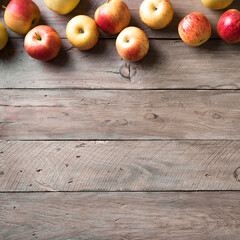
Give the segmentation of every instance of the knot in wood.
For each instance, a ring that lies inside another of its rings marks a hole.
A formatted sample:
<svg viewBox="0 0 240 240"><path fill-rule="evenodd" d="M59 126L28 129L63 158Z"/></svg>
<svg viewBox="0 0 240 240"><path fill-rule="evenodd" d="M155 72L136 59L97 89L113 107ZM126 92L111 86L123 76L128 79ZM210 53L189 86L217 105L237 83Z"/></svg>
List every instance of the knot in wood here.
<svg viewBox="0 0 240 240"><path fill-rule="evenodd" d="M234 171L233 175L234 173L234 177L239 183L240 181L240 167L239 167Z"/></svg>
<svg viewBox="0 0 240 240"><path fill-rule="evenodd" d="M157 115L153 113L146 113L144 117L147 119L154 119L158 118L158 115Z"/></svg>

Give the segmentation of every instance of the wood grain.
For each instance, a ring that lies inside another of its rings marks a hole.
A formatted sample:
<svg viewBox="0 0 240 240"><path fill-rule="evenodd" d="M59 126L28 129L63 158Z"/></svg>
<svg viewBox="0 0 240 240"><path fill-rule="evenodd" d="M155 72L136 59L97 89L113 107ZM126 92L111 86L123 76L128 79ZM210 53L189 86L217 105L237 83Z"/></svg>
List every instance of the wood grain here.
<svg viewBox="0 0 240 240"><path fill-rule="evenodd" d="M141 22L139 14L139 8L142 0L125 0L130 9L131 15L131 20L130 25L139 27L144 30L147 34L149 38L179 38L177 27L182 18L188 14L194 12L201 12L207 16L212 26L212 37L218 37L217 30L216 32L217 23L222 13L227 10L214 11L205 7L200 0L186 0L182 1L176 0L171 0L175 11L173 20L170 25L166 28L162 30L151 30ZM44 0L33 0L39 7L41 11L41 19L40 24L45 24L55 28L59 34L62 38L66 38L65 29L68 22L74 16L82 14L87 15L93 18L95 10L102 4L106 2L106 0L101 0L97 1L93 0L82 0L75 10L69 14L65 16L55 13L48 9L45 5ZM236 8L234 9L239 9L240 0L235 0L233 4L226 9ZM101 38L115 38L117 35L110 35L106 34L101 31ZM8 30L10 37L20 37L20 36ZM3 4L6 5L10 0L2 0ZM0 21L3 21L3 10L2 8Z"/></svg>
<svg viewBox="0 0 240 240"><path fill-rule="evenodd" d="M240 95L239 91L139 91L126 91L72 90L0 90L0 138L3 140L31 140L40 139L44 140L65 139L76 139L80 140L91 139L159 139L240 139Z"/></svg>
<svg viewBox="0 0 240 240"><path fill-rule="evenodd" d="M121 142L117 141L111 142L102 141L74 142L41 142L10 142L2 141L0 144L0 192L33 191L160 191L165 190L169 191L176 190L240 190L240 182L236 179L240 178L240 172L237 172L240 165L239 157L240 155L240 141L127 141Z"/></svg>
<svg viewBox="0 0 240 240"><path fill-rule="evenodd" d="M24 193L18 194L0 194L0 208L1 212L0 219L0 238L10 240L22 239L61 240L67 239L72 240L107 240L111 239L118 240L144 240L149 239L153 240L166 239L180 240L178 239L190 240L194 239L201 240L234 240L239 238L240 230L240 223L239 192L227 192L223 193L213 192L197 192L195 193L48 193L28 194Z"/></svg>
<svg viewBox="0 0 240 240"><path fill-rule="evenodd" d="M181 41L157 40L151 40L149 53L143 60L137 63L128 63L122 60L118 54L115 47L115 41L110 39L101 40L95 48L89 51L80 51L71 47L67 40L62 40L63 47L57 58L47 63L40 62L29 57L24 49L21 39L11 39L8 46L0 52L0 88L71 88L94 89L203 89L240 89L239 74L240 65L239 58L240 45L228 45L220 40L213 40L198 48L189 47Z"/></svg>

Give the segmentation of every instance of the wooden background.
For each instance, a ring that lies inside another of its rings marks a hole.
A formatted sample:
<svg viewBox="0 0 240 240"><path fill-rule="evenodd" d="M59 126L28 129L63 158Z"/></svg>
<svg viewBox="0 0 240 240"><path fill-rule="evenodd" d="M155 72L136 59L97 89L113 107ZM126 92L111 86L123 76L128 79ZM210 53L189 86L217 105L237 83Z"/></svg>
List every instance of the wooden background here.
<svg viewBox="0 0 240 240"><path fill-rule="evenodd" d="M73 48L67 40L65 34L66 23L75 15L86 14L93 17L94 10L105 1L82 0L78 7L69 15L61 16L47 9L43 1L35 0L41 11L41 24L47 24L59 31L62 41L62 48L58 58L46 63L39 62L30 58L25 51L23 45L23 37L9 31L10 38L7 46L0 54L0 239L7 240L29 239L64 240L90 239L95 240L126 240L167 239L176 240L208 239L238 240L240 235L240 63L239 53L240 45L229 45L220 40L216 32L217 22L223 11L215 11L205 8L199 0L171 0L175 10L174 19L167 29L157 31L148 29L140 21L138 11L141 0L125 0L131 11L132 18L131 25L139 26L145 31L150 39L150 51L142 61L135 63L127 63L119 57L115 48L115 37L102 33L99 43L92 50L83 52ZM197 49L186 45L178 38L177 25L184 16L195 11L203 12L209 19L213 27L212 39ZM235 0L230 8L240 9L240 0ZM1 21L3 21L3 10L1 10ZM0 1L5 5L9 1Z"/></svg>

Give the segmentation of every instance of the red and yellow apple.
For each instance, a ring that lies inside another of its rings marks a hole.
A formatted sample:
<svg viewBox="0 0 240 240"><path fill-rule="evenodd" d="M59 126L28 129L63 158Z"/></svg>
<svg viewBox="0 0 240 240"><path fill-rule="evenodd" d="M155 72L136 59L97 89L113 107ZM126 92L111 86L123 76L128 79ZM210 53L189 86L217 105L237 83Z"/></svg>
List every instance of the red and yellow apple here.
<svg viewBox="0 0 240 240"><path fill-rule="evenodd" d="M168 0L144 0L141 5L139 11L140 17L143 23L150 28L155 29L161 29L166 27L172 20L174 12L173 7L170 1Z"/></svg>
<svg viewBox="0 0 240 240"><path fill-rule="evenodd" d="M116 47L119 54L123 59L130 61L138 61L142 59L147 53L149 49L149 41L147 35L140 29L136 27L128 27L121 31L116 40Z"/></svg>
<svg viewBox="0 0 240 240"><path fill-rule="evenodd" d="M7 6L5 11L4 18L6 25L13 31L19 34L25 34L31 29L37 25L40 19L40 11L37 5L31 0L11 0L9 4Z"/></svg>
<svg viewBox="0 0 240 240"><path fill-rule="evenodd" d="M53 11L57 13L62 14L64 15L69 13L79 4L80 0L44 0L45 3L48 8Z"/></svg>
<svg viewBox="0 0 240 240"><path fill-rule="evenodd" d="M8 34L6 29L3 23L0 22L0 50L2 50L6 45L8 41Z"/></svg>
<svg viewBox="0 0 240 240"><path fill-rule="evenodd" d="M200 13L196 12L194 12L184 17L181 21L178 26L178 31L181 38L185 43L191 46L199 46L204 43L210 38L211 34L211 26L209 21L206 16Z"/></svg>
<svg viewBox="0 0 240 240"><path fill-rule="evenodd" d="M95 20L98 26L105 32L111 34L116 34L123 30L123 29L129 25L130 19L130 12L128 6L121 0L107 0L107 2L99 7L96 11L95 14Z"/></svg>
<svg viewBox="0 0 240 240"><path fill-rule="evenodd" d="M217 30L219 35L222 39L228 43L232 43L231 44L240 42L240 13L239 11L235 9L231 9L231 10L226 11L220 18L218 22Z"/></svg>
<svg viewBox="0 0 240 240"><path fill-rule="evenodd" d="M40 25L27 32L29 33L25 36L24 45L24 46L28 54L33 58L43 61L48 61L56 57L60 50L61 46L61 41L59 36L57 32L52 28L48 26L44 25Z"/></svg>
<svg viewBox="0 0 240 240"><path fill-rule="evenodd" d="M204 5L209 8L218 10L219 9L223 9L229 6L233 1L234 0L201 0Z"/></svg>
<svg viewBox="0 0 240 240"><path fill-rule="evenodd" d="M91 18L87 16L83 15L78 15L70 20L66 28L66 34L69 41L72 45L80 50L86 50L90 49L94 47L98 41L99 37L99 31L97 26L94 20Z"/></svg>

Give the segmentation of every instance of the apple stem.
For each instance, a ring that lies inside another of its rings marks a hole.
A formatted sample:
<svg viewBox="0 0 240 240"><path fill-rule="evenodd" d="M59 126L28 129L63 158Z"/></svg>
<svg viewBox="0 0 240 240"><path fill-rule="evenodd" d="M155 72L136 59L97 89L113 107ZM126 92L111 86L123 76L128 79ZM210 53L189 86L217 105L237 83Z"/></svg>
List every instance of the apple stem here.
<svg viewBox="0 0 240 240"><path fill-rule="evenodd" d="M2 5L2 8L6 9L6 6Z"/></svg>
<svg viewBox="0 0 240 240"><path fill-rule="evenodd" d="M37 39L37 40L41 41L42 39L40 35L38 35L35 31L35 35Z"/></svg>
<svg viewBox="0 0 240 240"><path fill-rule="evenodd" d="M107 0L107 4L108 3L112 0Z"/></svg>

